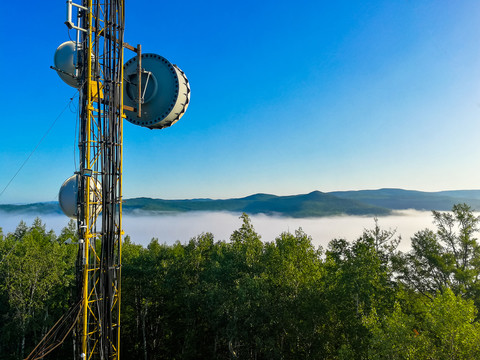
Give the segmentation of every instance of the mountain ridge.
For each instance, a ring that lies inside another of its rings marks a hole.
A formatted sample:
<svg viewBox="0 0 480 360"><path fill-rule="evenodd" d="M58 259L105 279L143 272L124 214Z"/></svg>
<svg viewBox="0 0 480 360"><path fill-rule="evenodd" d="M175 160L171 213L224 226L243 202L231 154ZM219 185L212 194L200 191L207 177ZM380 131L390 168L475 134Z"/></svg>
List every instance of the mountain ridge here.
<svg viewBox="0 0 480 360"><path fill-rule="evenodd" d="M480 209L480 190L452 190L432 192L394 188L383 188L374 190L361 190L322 192L317 190L304 194L280 196L264 193L258 193L239 198L219 199L204 198L169 200L144 197L125 199L123 203L124 213L131 213L146 212L154 214L167 213L178 213L194 211L211 211L244 212L248 214L273 214L292 217L317 217L337 215L359 215L380 216L389 215L395 210L413 209L420 210L434 210L443 211L450 210L455 203L465 203L476 209ZM39 215L49 213L62 213L57 202L40 202L29 204L0 204L0 211L8 213L38 213Z"/></svg>

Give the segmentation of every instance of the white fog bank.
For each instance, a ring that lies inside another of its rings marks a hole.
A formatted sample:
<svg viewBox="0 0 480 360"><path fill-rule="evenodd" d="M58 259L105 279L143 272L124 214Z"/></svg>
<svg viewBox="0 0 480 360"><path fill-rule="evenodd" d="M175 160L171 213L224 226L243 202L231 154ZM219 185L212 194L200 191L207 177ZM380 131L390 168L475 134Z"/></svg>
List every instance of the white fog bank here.
<svg viewBox="0 0 480 360"><path fill-rule="evenodd" d="M223 212L189 212L191 213L152 215L140 213L135 215L127 214L123 218L125 234L130 235L133 242L146 246L153 237L158 238L161 243L171 244L178 240L183 243L203 232L210 232L214 234L216 240L228 240L233 231L241 226L240 214L235 214ZM252 215L250 218L255 229L261 236L263 241L272 241L284 231L292 232L301 227L305 233L311 236L315 246L321 246L325 248L329 241L335 238L343 238L352 241L359 237L365 229L371 229L375 226L373 217L350 216L341 216L301 219L261 215ZM424 228L433 228L431 212L423 211L408 210L396 212L392 215L378 218L381 229L394 230L403 238L399 248L404 251L409 248L411 235ZM0 212L0 225L4 234L14 231L21 219L31 226L35 216L28 214L8 214ZM53 229L58 235L63 227L67 225L69 219L61 215L42 215L41 219L48 229Z"/></svg>

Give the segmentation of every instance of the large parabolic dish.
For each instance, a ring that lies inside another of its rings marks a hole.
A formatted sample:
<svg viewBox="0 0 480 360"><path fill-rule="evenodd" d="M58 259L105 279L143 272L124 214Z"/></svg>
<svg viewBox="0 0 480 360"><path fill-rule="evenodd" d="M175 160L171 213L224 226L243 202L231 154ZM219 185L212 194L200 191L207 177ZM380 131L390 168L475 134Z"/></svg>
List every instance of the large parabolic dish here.
<svg viewBox="0 0 480 360"><path fill-rule="evenodd" d="M184 73L178 67L159 55L147 53L142 55L142 60L141 91L143 100L141 107L141 117L136 116L138 112L125 110L126 119L131 123L152 129L160 129L171 126L181 118L185 112L190 101L190 88L189 83ZM135 109L138 105L138 83L137 56L127 62L124 67L124 104Z"/></svg>

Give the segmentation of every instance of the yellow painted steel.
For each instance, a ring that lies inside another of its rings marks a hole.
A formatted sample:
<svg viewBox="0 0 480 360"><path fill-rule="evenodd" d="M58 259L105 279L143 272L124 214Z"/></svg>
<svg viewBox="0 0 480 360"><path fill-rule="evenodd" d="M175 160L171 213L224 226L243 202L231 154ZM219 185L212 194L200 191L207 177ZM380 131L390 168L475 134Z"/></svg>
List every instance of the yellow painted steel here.
<svg viewBox="0 0 480 360"><path fill-rule="evenodd" d="M88 359L90 359L93 353L88 354L87 348L88 342L88 324L89 302L89 254L91 233L90 228L90 218L89 214L90 206L90 177L87 177L85 187L85 204L83 224L85 227L84 252L85 250L84 259L83 294L83 319L82 354ZM91 75L92 61L91 56L87 56L87 101L87 121L86 128L87 140L85 145L86 147L86 163L89 169L91 169L90 165L91 145L90 140L91 134L90 122L92 114L93 105L91 99ZM92 41L92 0L88 0L88 27L87 32L88 50L88 54L92 53L93 46Z"/></svg>
<svg viewBox="0 0 480 360"><path fill-rule="evenodd" d="M104 98L103 89L103 85L101 82L97 81L90 81L91 93L91 97L96 101L100 100ZM97 98L98 93L100 93L99 97Z"/></svg>
<svg viewBox="0 0 480 360"><path fill-rule="evenodd" d="M85 69L86 73L85 110L85 157L84 161L85 169L90 172L92 176L81 176L85 181L84 187L83 216L80 223L83 228L84 246L84 257L82 284L82 303L83 309L79 325L82 330L81 345L82 360L90 360L98 357L100 343L97 335L102 331L99 317L96 309L97 301L104 300L98 298L95 289L99 286L100 260L96 247L98 240L102 240L102 234L97 232L96 227L99 206L104 204L102 197L102 192L97 186L97 177L104 173L104 169L96 170L99 166L103 166L101 160L102 154L99 145L102 135L101 119L104 114L101 105L104 95L104 79L92 73L92 56L86 56ZM116 333L116 339L108 339L112 350L110 359L119 360L120 356L120 330L121 278L122 231L122 209L123 141L123 121L125 117L122 105L115 109L111 109L119 121L119 129L117 147L119 155L119 164L118 175L115 180L118 184L118 203L113 205L118 207L118 215L116 226L115 246L118 250L118 258L115 262L117 283L107 284L113 288L113 299L110 310L115 320L111 325ZM86 22L86 30L87 54L92 54L100 35L105 33L105 28L94 28L94 22L99 26L105 26L103 19L95 19L92 9L96 0L88 0ZM123 36L119 41L119 62L121 70L121 82L117 84L120 97L120 104L123 104ZM120 2L121 13L117 14L122 24L124 24L124 1ZM95 197L90 196L91 191L96 193ZM95 184L92 190L89 184Z"/></svg>

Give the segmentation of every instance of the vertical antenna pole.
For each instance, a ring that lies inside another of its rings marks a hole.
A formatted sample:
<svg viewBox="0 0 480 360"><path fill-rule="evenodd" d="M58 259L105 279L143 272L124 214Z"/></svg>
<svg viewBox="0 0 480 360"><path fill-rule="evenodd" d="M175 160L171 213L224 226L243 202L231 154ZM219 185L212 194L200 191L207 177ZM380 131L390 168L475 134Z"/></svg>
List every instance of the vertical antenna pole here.
<svg viewBox="0 0 480 360"><path fill-rule="evenodd" d="M137 44L137 59L138 57L137 68L138 88L138 108L137 115L140 119L141 117L141 109L143 100L142 97L142 53L141 44Z"/></svg>

